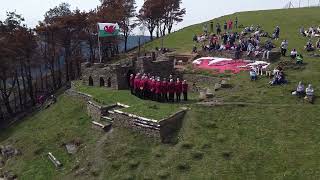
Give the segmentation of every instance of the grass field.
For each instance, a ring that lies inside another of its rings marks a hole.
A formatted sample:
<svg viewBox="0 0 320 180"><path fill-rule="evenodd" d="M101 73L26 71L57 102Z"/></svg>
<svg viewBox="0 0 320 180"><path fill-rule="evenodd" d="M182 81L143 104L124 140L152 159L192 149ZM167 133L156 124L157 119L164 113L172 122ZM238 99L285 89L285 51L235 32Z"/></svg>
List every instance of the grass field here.
<svg viewBox="0 0 320 180"><path fill-rule="evenodd" d="M17 174L20 179L166 179L314 179L320 179L320 143L320 114L319 97L314 105L306 104L300 99L291 95L290 91L294 89L299 80L314 84L316 95L320 92L320 58L305 57L306 64L303 68L295 69L285 69L289 85L273 87L268 86L269 79L263 78L254 83L250 81L247 72L231 77L232 89L218 91L216 96L228 102L240 102L253 103L249 105L234 105L218 107L205 107L193 104L182 104L191 108L187 114L176 144L162 144L126 129L116 128L110 133L106 134L91 127L90 120L85 113L85 103L64 95L58 98L58 103L48 109L31 116L20 123L6 130L0 132L0 145L11 144L22 151L22 155L9 160L5 167L0 171L11 170ZM289 39L289 48L297 47L299 51L308 39L298 36L298 29L300 25L307 27L320 24L319 13L319 8L306 8L300 9L279 10L237 13L240 23L246 25L259 24L270 32L276 24L281 27L281 37ZM131 105L133 109L126 110L157 119L176 111L180 105L166 105L132 98L128 91L116 92L99 88L91 88L83 86L79 90L91 94L102 103L106 104L119 102ZM187 52L192 46L192 34L201 32L201 25L194 25L166 37L166 46L175 47L181 52ZM76 138L81 139L82 143L78 154L69 156L61 145ZM48 151L52 151L64 165L63 169L57 171L46 157ZM73 176L83 167L85 172L78 176ZM220 18L213 22L221 22L233 15ZM156 40L147 46L152 47L158 45ZM159 109L150 109L151 105L156 105ZM285 57L282 61L288 61Z"/></svg>

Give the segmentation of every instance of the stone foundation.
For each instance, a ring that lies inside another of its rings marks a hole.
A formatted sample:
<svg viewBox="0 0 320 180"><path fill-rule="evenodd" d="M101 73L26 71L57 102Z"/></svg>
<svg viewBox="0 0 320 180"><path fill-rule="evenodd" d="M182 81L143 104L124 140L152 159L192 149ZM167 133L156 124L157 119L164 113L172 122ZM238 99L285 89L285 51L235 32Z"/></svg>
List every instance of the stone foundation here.
<svg viewBox="0 0 320 180"><path fill-rule="evenodd" d="M185 109L182 110L167 118L163 119L159 121L154 120L141 117L131 114L116 110L113 112L115 113L110 116L113 118L113 123L114 127L121 127L128 128L145 135L148 137L151 137L159 140L162 142L168 142L182 126L183 119L185 115L187 110Z"/></svg>
<svg viewBox="0 0 320 180"><path fill-rule="evenodd" d="M107 106L103 106L93 101L93 97L89 95L84 93L82 93L71 89L65 92L68 95L73 96L87 101L87 114L96 122L101 122L107 119L110 119L113 127L123 127L145 135L156 139L162 142L168 142L181 127L182 125L183 119L188 109L183 109L167 118L158 121L158 120L151 119L124 112L116 109L126 108L130 107L129 106L119 103Z"/></svg>

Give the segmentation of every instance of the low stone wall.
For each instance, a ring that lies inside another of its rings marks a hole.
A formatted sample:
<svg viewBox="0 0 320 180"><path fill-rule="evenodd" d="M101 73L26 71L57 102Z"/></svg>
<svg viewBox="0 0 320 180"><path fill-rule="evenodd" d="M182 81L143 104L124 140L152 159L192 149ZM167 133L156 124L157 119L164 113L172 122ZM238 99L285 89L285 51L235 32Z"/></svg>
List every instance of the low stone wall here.
<svg viewBox="0 0 320 180"><path fill-rule="evenodd" d="M93 97L91 95L80 92L73 90L73 88L70 89L66 91L65 90L65 94L71 96L79 98L85 101L92 101L93 99Z"/></svg>
<svg viewBox="0 0 320 180"><path fill-rule="evenodd" d="M233 50L227 50L225 51L210 51L212 52L204 51L200 51L199 54L202 57L222 57L232 59L236 58L235 57L235 51ZM272 50L270 53L269 58L270 59L266 61L273 62L275 62L279 60L280 60L281 56L281 52L277 50ZM262 54L259 54L259 55L255 57L251 56L249 58L246 54L246 52L242 52L240 53L240 57L241 59L256 60L262 60Z"/></svg>
<svg viewBox="0 0 320 180"><path fill-rule="evenodd" d="M118 107L122 108L126 108L130 106L119 103L107 106L103 106L96 102L94 102L92 96L87 94L75 91L75 90L70 89L65 93L68 95L80 98L87 101L87 114L95 121L99 122L103 118L109 117L112 118L112 127L122 127L130 129L145 135L156 139L162 142L167 142L181 127L185 113L186 113L187 109L184 109L174 114L167 118L162 119L160 121L143 117L128 113L118 110L112 110Z"/></svg>
<svg viewBox="0 0 320 180"><path fill-rule="evenodd" d="M135 131L145 135L148 137L150 137L155 138L159 140L161 139L160 134L160 126L157 122L153 122L147 121L137 118L133 116L129 116L128 114L124 113L115 112L115 113L110 116L113 118L113 127L122 127L134 130Z"/></svg>
<svg viewBox="0 0 320 180"><path fill-rule="evenodd" d="M188 110L184 109L167 118L158 121L141 117L131 114L127 113L117 110L114 111L114 114L112 114L113 122L114 127L123 127L131 129L135 131L143 134L149 137L155 138L162 142L168 142L177 131L181 128L184 116Z"/></svg>
<svg viewBox="0 0 320 180"><path fill-rule="evenodd" d="M89 101L88 100L87 107L87 114L95 121L100 121L102 117L106 115L108 111L109 110L115 107L117 105L103 106L102 106L95 102Z"/></svg>
<svg viewBox="0 0 320 180"><path fill-rule="evenodd" d="M161 141L163 142L167 142L181 129L184 117L187 111L187 109L184 109L167 118L162 120L159 122L160 126L160 133Z"/></svg>

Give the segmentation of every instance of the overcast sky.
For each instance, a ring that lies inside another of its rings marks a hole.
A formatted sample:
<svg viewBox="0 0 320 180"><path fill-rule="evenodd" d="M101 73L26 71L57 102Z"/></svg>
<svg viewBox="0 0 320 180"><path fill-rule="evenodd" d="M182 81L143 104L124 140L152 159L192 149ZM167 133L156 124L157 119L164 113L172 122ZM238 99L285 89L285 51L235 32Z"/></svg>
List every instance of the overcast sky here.
<svg viewBox="0 0 320 180"><path fill-rule="evenodd" d="M283 8L291 0L230 0L226 1L220 0L182 0L183 4L182 6L187 9L187 14L185 17L183 22L173 28L177 30L183 27L193 24L198 23L224 15L236 12L243 11L253 10L268 9L276 9ZM62 2L66 2L72 5L72 9L78 8L82 10L87 10L95 8L99 4L99 0L0 0L0 18L2 21L5 17L7 11L12 11L16 10L17 13L21 14L25 17L27 26L33 27L37 24L39 20L42 20L44 15L46 11ZM138 8L139 9L145 0L136 0ZM297 8L299 0L292 0L293 3ZM307 5L308 0L301 0L303 5ZM315 4L320 0L309 0Z"/></svg>

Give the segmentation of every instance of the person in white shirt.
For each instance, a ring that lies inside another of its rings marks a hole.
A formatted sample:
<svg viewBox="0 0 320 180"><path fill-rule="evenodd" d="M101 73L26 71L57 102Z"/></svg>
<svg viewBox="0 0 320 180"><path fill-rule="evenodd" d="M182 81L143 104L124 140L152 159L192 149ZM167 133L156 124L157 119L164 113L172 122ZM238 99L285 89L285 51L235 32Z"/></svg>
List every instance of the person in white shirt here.
<svg viewBox="0 0 320 180"><path fill-rule="evenodd" d="M250 72L250 77L252 81L258 80L257 79L257 74L255 70L253 69L251 69Z"/></svg>
<svg viewBox="0 0 320 180"><path fill-rule="evenodd" d="M290 54L290 57L293 59L295 59L298 53L296 50L297 49L293 49Z"/></svg>
<svg viewBox="0 0 320 180"><path fill-rule="evenodd" d="M306 89L306 95L305 100L309 101L308 102L313 104L314 98L314 90L311 84L310 83Z"/></svg>
<svg viewBox="0 0 320 180"><path fill-rule="evenodd" d="M296 95L299 96L303 96L305 93L305 87L301 81L300 81L296 89Z"/></svg>

